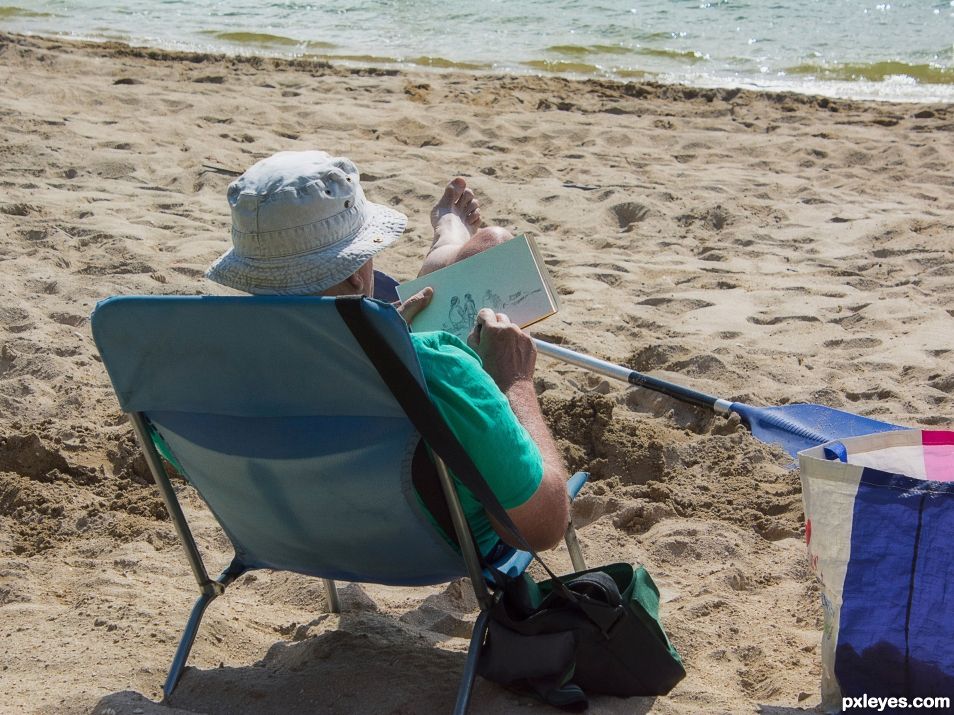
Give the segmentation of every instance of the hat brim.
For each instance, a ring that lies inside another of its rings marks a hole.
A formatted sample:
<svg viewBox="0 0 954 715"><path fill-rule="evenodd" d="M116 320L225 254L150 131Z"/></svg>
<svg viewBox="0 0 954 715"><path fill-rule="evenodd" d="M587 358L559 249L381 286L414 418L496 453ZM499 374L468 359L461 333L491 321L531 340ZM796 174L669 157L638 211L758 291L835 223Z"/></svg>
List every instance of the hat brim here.
<svg viewBox="0 0 954 715"><path fill-rule="evenodd" d="M216 260L206 273L206 277L222 285L253 294L292 295L317 294L341 282L353 274L372 257L399 238L406 227L407 216L384 205L367 202L368 219L355 236L316 251L279 258L250 258L237 255L233 247Z"/></svg>

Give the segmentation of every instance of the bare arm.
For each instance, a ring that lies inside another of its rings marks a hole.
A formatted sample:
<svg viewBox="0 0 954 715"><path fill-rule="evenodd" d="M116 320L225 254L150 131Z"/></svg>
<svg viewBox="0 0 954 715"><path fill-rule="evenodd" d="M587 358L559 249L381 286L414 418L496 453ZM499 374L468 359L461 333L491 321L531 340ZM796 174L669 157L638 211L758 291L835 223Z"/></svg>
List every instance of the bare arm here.
<svg viewBox="0 0 954 715"><path fill-rule="evenodd" d="M477 326L468 339L468 343L481 356L485 369L507 398L514 413L540 450L544 468L543 478L533 495L520 506L506 511L526 539L535 550L545 550L554 547L563 537L569 518L569 509L566 488L567 473L558 450L542 414L532 380L535 367L536 351L530 338L504 315L485 309L478 314ZM498 534L506 533L492 518L491 522Z"/></svg>
<svg viewBox="0 0 954 715"><path fill-rule="evenodd" d="M532 380L516 382L505 394L517 418L527 430L541 451L544 465L544 473L540 485L528 501L514 509L508 510L508 514L535 550L545 550L555 547L563 537L569 518L569 511L566 484L568 475L548 427L541 412ZM492 521L495 529L500 533L499 526Z"/></svg>

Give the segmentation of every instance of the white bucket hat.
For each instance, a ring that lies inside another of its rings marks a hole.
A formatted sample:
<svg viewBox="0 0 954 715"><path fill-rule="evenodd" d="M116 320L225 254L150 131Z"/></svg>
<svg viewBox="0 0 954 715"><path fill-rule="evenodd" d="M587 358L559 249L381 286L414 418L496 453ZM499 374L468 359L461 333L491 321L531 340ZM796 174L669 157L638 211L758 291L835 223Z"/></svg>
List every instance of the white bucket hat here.
<svg viewBox="0 0 954 715"><path fill-rule="evenodd" d="M407 216L385 206L368 202L359 183L359 171L350 160L320 151L279 152L255 164L229 186L227 195L231 210L233 247L212 264L206 275L215 282L253 294L310 294L322 291L342 281L354 273L375 254L398 238L406 226Z"/></svg>

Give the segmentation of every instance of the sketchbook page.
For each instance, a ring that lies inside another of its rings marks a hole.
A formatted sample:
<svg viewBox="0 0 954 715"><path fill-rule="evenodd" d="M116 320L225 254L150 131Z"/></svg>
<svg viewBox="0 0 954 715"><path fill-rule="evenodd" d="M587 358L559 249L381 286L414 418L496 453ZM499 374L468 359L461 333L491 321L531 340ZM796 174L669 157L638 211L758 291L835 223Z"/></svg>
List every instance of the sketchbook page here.
<svg viewBox="0 0 954 715"><path fill-rule="evenodd" d="M422 277L400 284L396 289L402 301L429 285L434 289L434 295L429 306L414 318L413 327L414 331L444 330L465 339L475 324L477 312L485 307L507 314L511 321L523 327L553 314L556 310L541 276L526 236L521 235L499 245Z"/></svg>

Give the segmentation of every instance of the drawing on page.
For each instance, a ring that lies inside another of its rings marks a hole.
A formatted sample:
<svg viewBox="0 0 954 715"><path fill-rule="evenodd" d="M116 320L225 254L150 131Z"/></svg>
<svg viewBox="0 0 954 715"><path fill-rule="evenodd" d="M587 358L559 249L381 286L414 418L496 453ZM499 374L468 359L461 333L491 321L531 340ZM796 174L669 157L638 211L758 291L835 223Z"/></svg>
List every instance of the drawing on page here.
<svg viewBox="0 0 954 715"><path fill-rule="evenodd" d="M442 324L441 329L452 333L461 334L469 331L476 322L478 307L470 292L464 294L463 299L458 294L451 297L446 320ZM541 287L528 292L518 291L509 295L506 301L490 289L485 290L480 308L489 307L496 312L506 312L508 308L512 308L534 295L542 292Z"/></svg>

